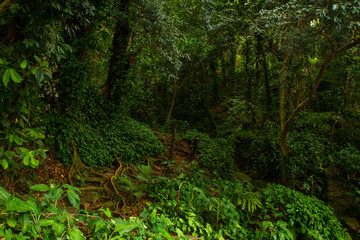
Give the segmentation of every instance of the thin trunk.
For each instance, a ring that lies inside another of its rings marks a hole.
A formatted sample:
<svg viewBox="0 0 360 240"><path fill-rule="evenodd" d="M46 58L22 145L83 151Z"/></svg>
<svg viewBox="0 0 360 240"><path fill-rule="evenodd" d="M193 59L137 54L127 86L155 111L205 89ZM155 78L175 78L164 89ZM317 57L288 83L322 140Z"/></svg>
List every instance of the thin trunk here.
<svg viewBox="0 0 360 240"><path fill-rule="evenodd" d="M246 39L245 44L245 69L247 84L247 96L248 102L251 102L252 98L252 84L250 75L249 66L250 59L249 54L249 41L250 40Z"/></svg>
<svg viewBox="0 0 360 240"><path fill-rule="evenodd" d="M169 121L171 119L172 113L175 105L176 95L177 97L177 92L182 88L185 83L187 79L187 77L185 77L183 81L180 85L181 86L177 86L177 81L174 82L173 90L173 94L170 108L167 116L166 121Z"/></svg>
<svg viewBox="0 0 360 240"><path fill-rule="evenodd" d="M176 137L177 124L174 124L173 127L172 137L171 141L170 152L169 157L169 161L172 161L173 159L173 155L175 143Z"/></svg>
<svg viewBox="0 0 360 240"><path fill-rule="evenodd" d="M280 89L279 93L280 99L279 103L280 117L280 130L281 134L284 130L285 128L286 114L285 116L286 95L286 81L287 77L288 67L290 61L290 57L291 56L287 55L284 60L283 63L283 68L280 80ZM287 181L287 173L286 169L287 163L287 156L289 152L286 145L286 141L282 141L282 139L280 139L280 145L282 158L281 159L281 164L282 184L286 185Z"/></svg>
<svg viewBox="0 0 360 240"><path fill-rule="evenodd" d="M268 66L266 60L266 55L264 50L264 46L262 46L261 51L261 63L264 73L265 92L266 94L266 104L267 112L270 112L272 104L271 92L270 90L269 77Z"/></svg>
<svg viewBox="0 0 360 240"><path fill-rule="evenodd" d="M169 121L171 117L173 109L175 104L175 100L177 93L176 81L175 80L173 90L173 94L170 108L167 116L166 121Z"/></svg>

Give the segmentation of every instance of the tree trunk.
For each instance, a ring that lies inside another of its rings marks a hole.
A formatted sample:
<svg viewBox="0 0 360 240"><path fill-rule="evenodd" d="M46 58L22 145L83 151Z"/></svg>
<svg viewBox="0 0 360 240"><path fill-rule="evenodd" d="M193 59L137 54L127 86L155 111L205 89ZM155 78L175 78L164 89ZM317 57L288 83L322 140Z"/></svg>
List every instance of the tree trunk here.
<svg viewBox="0 0 360 240"><path fill-rule="evenodd" d="M175 80L173 90L173 94L170 108L167 116L166 121L169 121L171 117L173 109L175 104L175 100L177 93L176 81Z"/></svg>
<svg viewBox="0 0 360 240"><path fill-rule="evenodd" d="M264 73L264 79L266 98L266 109L268 113L270 112L272 104L272 101L270 88L269 79L268 66L266 60L266 55L264 50L264 46L262 44L261 53L261 63Z"/></svg>
<svg viewBox="0 0 360 240"><path fill-rule="evenodd" d="M108 98L112 92L114 86L117 81L125 81L130 66L128 60L128 55L127 51L129 48L128 44L131 38L131 34L129 20L129 0L121 1L120 8L123 14L122 18L117 20L114 34L112 42L112 45L109 70L108 75L106 82L102 88L103 97Z"/></svg>
<svg viewBox="0 0 360 240"><path fill-rule="evenodd" d="M286 97L286 81L288 69L288 66L290 61L290 57L291 56L287 55L284 60L283 63L283 68L280 80L279 99L280 99L279 103L280 125L280 133L284 132L285 127L285 123L286 117L285 113ZM281 153L281 167L282 183L284 186L287 182L287 173L286 169L288 156L289 152L286 145L286 139L284 139L280 138L279 145L280 145Z"/></svg>

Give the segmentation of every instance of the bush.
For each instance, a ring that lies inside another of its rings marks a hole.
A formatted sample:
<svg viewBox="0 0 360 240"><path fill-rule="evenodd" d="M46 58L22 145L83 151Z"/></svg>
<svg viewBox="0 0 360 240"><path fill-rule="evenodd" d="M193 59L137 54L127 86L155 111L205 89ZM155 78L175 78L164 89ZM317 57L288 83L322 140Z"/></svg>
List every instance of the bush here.
<svg viewBox="0 0 360 240"><path fill-rule="evenodd" d="M264 226L264 228L267 228L272 225L269 229L270 231L275 230L275 225L280 221L285 224L280 225L279 231L287 229L286 232L292 235L291 239L351 239L351 238L344 228L343 229L340 222L336 217L331 207L327 206L324 202L314 197L305 195L301 193L284 187L280 185L273 185L267 188L262 189L260 193L263 199L262 220L268 222L272 223Z"/></svg>
<svg viewBox="0 0 360 240"><path fill-rule="evenodd" d="M233 136L235 144L236 159L239 159L243 165L250 166L254 169L258 170L264 178L278 178L280 171L280 151L278 143L279 127L277 124L269 123L265 129L261 130L243 130L234 132Z"/></svg>
<svg viewBox="0 0 360 240"><path fill-rule="evenodd" d="M334 239L352 239L335 216L332 209L318 199L287 188L279 185L270 185L259 192L252 192L252 186L237 180L212 180L205 176L195 172L189 177L182 175L171 179L163 177L157 181L149 190L150 196L154 198L158 210L175 224L175 229L179 229L183 232L208 239Z"/></svg>
<svg viewBox="0 0 360 240"><path fill-rule="evenodd" d="M164 150L164 146L157 138L149 127L132 119L124 119L114 114L110 120L90 120L89 117L80 113L74 113L70 115L56 115L51 122L49 136L48 138L51 144L56 146L58 150L58 158L62 159L67 166L71 165L73 158L73 150L70 143L73 143L83 162L90 167L101 166L106 166L110 165L119 157L121 161L137 163L145 157L160 153Z"/></svg>
<svg viewBox="0 0 360 240"><path fill-rule="evenodd" d="M199 158L201 166L211 171L215 174L225 178L231 177L233 172L237 170L234 159L235 153L234 149L230 141L224 138L211 139L209 135L204 133L199 132L196 130L189 130L185 135L185 139L190 142L192 142L196 136L199 136L199 141L198 150Z"/></svg>

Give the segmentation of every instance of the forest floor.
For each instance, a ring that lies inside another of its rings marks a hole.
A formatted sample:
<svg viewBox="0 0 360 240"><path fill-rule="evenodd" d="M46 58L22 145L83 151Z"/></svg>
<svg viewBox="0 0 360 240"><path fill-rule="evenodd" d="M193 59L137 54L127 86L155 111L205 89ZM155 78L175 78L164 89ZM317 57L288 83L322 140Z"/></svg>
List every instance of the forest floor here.
<svg viewBox="0 0 360 240"><path fill-rule="evenodd" d="M2 180L3 186L11 193L16 193L23 196L29 191L29 186L36 184L53 184L60 186L67 183L79 188L81 190L80 197L80 208L89 211L96 211L109 208L113 217L121 217L127 219L131 217L139 217L142 212L152 200L146 195L140 197L136 197L129 191L121 188L118 181L116 185L116 178L124 175L128 176L133 182L135 186L143 182L135 178L139 172L138 168L130 164L118 161L114 166L108 167L101 167L94 169L87 169L79 171L70 177L70 170L65 167L60 160L56 159L52 154L48 154L46 161L40 167L25 171L23 170L12 175L6 175L4 170L0 171L3 177ZM180 138L176 138L173 150L173 160L169 161L171 142L171 134L160 133L156 133L157 137L162 141L166 149L163 154L150 157L144 160L143 164L151 167L153 176L166 176L170 178L176 177L185 169L190 169L194 167L193 163L199 163L197 156L191 159L191 147L190 143ZM64 198L57 206L62 207L71 213L76 213L78 210L71 206L67 199ZM349 218L343 215L348 226L355 230L359 223L355 218ZM247 174L238 171L238 178L242 179L245 176L252 175L251 172L243 171ZM262 182L260 185L266 186L266 182ZM205 173L211 177L211 172ZM42 194L36 196L40 198ZM262 180L255 180L254 182Z"/></svg>
<svg viewBox="0 0 360 240"><path fill-rule="evenodd" d="M106 167L101 167L94 169L87 169L83 171L75 173L75 176L70 176L70 170L65 167L60 160L55 158L52 154L48 154L47 158L41 166L27 171L23 170L11 176L0 171L3 177L3 186L11 193L16 193L23 196L25 192L29 192L29 186L36 184L53 184L60 186L67 183L79 188L81 190L80 197L80 205L81 209L95 211L99 209L104 209L109 208L114 216L120 216L123 218L138 217L151 200L147 195L139 198L135 198L128 192L117 188L114 183L118 176L125 174L132 179L135 185L140 184L140 180L136 179L136 175L138 171L135 166L118 161L116 166ZM191 147L189 143L183 139L177 137L174 145L173 156L173 160L169 161L170 148L171 144L171 134L160 133L156 133L157 137L162 141L166 149L163 154L150 157L144 160L144 164L151 166L153 176L165 176L172 178L179 175L181 169L189 168L193 167L193 163L198 161L196 156L190 162L191 154ZM78 212L65 198L57 205L64 208L71 213ZM39 199L43 194L38 194Z"/></svg>

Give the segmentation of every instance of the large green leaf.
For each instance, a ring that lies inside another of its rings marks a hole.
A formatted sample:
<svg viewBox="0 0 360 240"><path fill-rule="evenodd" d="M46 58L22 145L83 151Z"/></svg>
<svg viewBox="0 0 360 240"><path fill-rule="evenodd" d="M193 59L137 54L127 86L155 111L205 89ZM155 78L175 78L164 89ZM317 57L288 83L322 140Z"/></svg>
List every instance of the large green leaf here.
<svg viewBox="0 0 360 240"><path fill-rule="evenodd" d="M81 240L85 239L85 238L82 232L78 229L76 228L74 228L69 231L69 236L71 240Z"/></svg>
<svg viewBox="0 0 360 240"><path fill-rule="evenodd" d="M7 86L9 82L10 78L9 77L10 71L8 68L4 73L2 77L3 82L5 86Z"/></svg>
<svg viewBox="0 0 360 240"><path fill-rule="evenodd" d="M24 158L23 159L23 163L26 167L27 166L30 164L30 158L29 154L26 154Z"/></svg>
<svg viewBox="0 0 360 240"><path fill-rule="evenodd" d="M55 223L54 220L48 219L43 219L39 221L40 226L44 227L53 225Z"/></svg>
<svg viewBox="0 0 360 240"><path fill-rule="evenodd" d="M140 226L139 225L135 223L117 223L116 225L115 223L115 228L114 232L118 232L120 235L124 235L122 234L130 232L132 231L136 228Z"/></svg>
<svg viewBox="0 0 360 240"><path fill-rule="evenodd" d="M3 159L1 165L2 163L3 168L6 169L8 168L8 163L6 159Z"/></svg>
<svg viewBox="0 0 360 240"><path fill-rule="evenodd" d="M7 192L4 188L0 187L0 200L5 201L9 199L11 195Z"/></svg>
<svg viewBox="0 0 360 240"><path fill-rule="evenodd" d="M66 190L68 197L69 200L72 205L73 206L78 209L80 208L80 198L78 194L72 189L67 189L69 190Z"/></svg>
<svg viewBox="0 0 360 240"><path fill-rule="evenodd" d="M11 218L7 218L6 221L8 225L12 228L13 228L17 225L17 221L15 219Z"/></svg>
<svg viewBox="0 0 360 240"><path fill-rule="evenodd" d="M47 191L51 188L50 187L44 184L38 184L31 186L30 189L36 191Z"/></svg>
<svg viewBox="0 0 360 240"><path fill-rule="evenodd" d="M52 224L52 229L54 233L55 236L57 237L61 237L65 230L66 230L66 226L63 224L59 224L61 223L54 222L53 226Z"/></svg>
<svg viewBox="0 0 360 240"><path fill-rule="evenodd" d="M95 228L95 233L99 231L101 229L106 226L106 222L104 220L100 220L96 223Z"/></svg>
<svg viewBox="0 0 360 240"><path fill-rule="evenodd" d="M13 69L10 69L10 76L12 80L16 83L20 83L22 81L22 77Z"/></svg>
<svg viewBox="0 0 360 240"><path fill-rule="evenodd" d="M32 210L31 206L24 201L18 198L15 198L11 200L6 202L6 211L9 212L15 212L19 213L24 212L28 212Z"/></svg>

